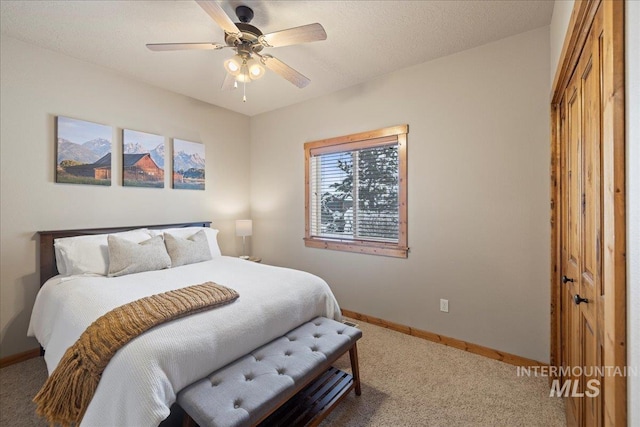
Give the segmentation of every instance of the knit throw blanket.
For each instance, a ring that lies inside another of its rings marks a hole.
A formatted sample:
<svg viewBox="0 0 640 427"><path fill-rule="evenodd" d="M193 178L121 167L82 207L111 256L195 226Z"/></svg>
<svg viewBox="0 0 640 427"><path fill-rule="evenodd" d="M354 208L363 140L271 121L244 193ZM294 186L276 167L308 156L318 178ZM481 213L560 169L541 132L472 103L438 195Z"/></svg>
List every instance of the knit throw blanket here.
<svg viewBox="0 0 640 427"><path fill-rule="evenodd" d="M210 282L205 283L142 298L114 309L99 318L88 327L74 344L67 350L56 368L33 400L37 405L36 413L53 425L58 424L65 426L79 424L94 394L103 371L110 360L121 347L139 335L153 327L181 317L233 302L239 295L235 290Z"/></svg>

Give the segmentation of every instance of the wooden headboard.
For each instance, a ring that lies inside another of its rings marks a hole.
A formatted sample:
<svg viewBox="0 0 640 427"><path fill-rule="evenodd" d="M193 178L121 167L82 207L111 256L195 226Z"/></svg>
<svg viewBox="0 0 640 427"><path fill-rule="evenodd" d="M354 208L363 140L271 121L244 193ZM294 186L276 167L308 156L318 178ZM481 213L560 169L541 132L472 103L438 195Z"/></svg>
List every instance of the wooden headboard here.
<svg viewBox="0 0 640 427"><path fill-rule="evenodd" d="M54 247L54 239L87 235L108 234L132 230L142 228L156 229L171 228L196 227L210 227L211 221L204 221L200 222L181 223L173 224L151 225L144 225L104 228L81 229L46 231L39 231L40 245L39 265L40 273L40 287L50 278L58 274L56 263Z"/></svg>

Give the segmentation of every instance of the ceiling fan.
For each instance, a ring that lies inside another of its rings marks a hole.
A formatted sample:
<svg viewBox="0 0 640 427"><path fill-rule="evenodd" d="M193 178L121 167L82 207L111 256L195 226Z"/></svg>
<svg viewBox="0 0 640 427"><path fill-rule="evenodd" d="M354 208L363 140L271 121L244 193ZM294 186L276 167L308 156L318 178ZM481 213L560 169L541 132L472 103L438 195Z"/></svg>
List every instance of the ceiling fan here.
<svg viewBox="0 0 640 427"><path fill-rule="evenodd" d="M326 32L320 23L315 23L264 34L256 27L250 24L254 14L253 10L246 6L238 6L235 10L239 22L234 23L215 0L195 0L199 5L225 32L225 44L216 42L194 43L170 43L146 44L147 48L154 51L191 50L219 50L225 48L230 48L237 52L234 56L226 60L224 64L227 74L222 85L223 90L237 87L237 82L246 83L261 78L265 71L264 66L300 88L304 88L310 83L309 79L283 62L269 54L262 53L264 48L278 47L323 40L327 38ZM246 94L242 100L246 101Z"/></svg>

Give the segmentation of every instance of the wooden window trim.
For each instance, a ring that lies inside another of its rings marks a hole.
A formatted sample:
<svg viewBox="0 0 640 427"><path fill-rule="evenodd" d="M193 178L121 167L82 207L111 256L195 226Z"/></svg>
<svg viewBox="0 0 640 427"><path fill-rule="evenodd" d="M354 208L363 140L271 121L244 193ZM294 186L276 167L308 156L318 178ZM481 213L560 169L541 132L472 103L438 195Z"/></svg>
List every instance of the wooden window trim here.
<svg viewBox="0 0 640 427"><path fill-rule="evenodd" d="M304 143L305 157L305 234L304 241L306 247L343 251L402 258L407 258L409 249L407 245L407 142L408 126L406 124L365 132ZM326 154L336 152L356 150L361 148L388 145L397 141L398 147L398 178L399 230L397 243L379 242L354 239L340 239L312 236L311 229L310 161L313 155Z"/></svg>
<svg viewBox="0 0 640 427"><path fill-rule="evenodd" d="M387 136L378 138L361 140L359 141L352 141L343 143L319 146L315 147L310 147L310 152L312 156L348 151L353 151L365 148L372 148L396 144L398 138L397 134L392 136Z"/></svg>

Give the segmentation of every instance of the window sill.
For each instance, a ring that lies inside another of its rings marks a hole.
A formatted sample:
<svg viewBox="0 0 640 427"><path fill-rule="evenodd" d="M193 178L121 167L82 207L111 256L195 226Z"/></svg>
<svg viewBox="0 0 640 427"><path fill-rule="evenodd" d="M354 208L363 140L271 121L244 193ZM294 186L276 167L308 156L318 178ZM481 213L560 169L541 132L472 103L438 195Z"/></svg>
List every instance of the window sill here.
<svg viewBox="0 0 640 427"><path fill-rule="evenodd" d="M352 252L366 254L402 258L408 258L409 247L402 247L395 244L383 243L367 241L345 241L311 237L309 238L304 238L305 246L314 248L323 249Z"/></svg>

